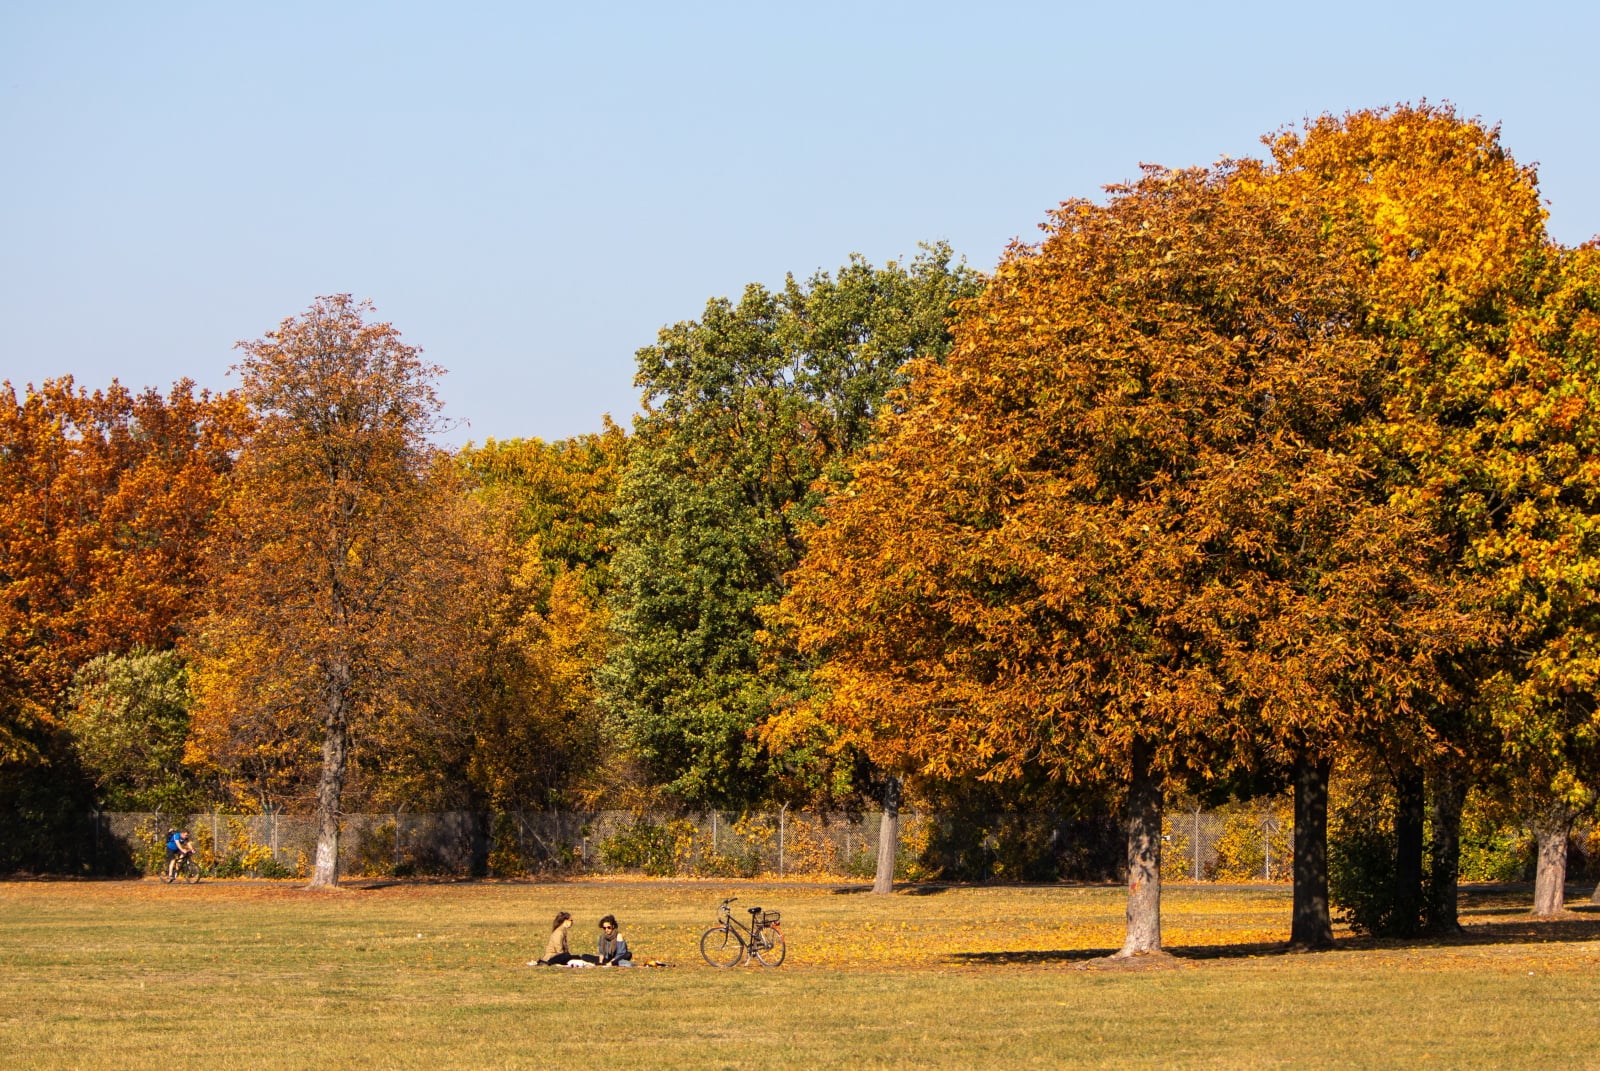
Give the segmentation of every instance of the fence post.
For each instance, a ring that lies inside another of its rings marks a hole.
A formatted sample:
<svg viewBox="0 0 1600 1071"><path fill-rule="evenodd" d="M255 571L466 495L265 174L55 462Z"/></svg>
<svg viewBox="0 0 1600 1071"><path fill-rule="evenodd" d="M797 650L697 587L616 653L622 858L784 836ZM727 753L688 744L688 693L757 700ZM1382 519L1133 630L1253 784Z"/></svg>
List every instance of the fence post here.
<svg viewBox="0 0 1600 1071"><path fill-rule="evenodd" d="M1200 818L1201 814L1201 808L1197 802L1194 814L1193 839L1193 852L1194 862L1192 879L1197 882L1201 880Z"/></svg>
<svg viewBox="0 0 1600 1071"><path fill-rule="evenodd" d="M404 805L402 803L394 813L394 821L395 827L392 866L393 870L397 872L401 865L402 826L401 817Z"/></svg>
<svg viewBox="0 0 1600 1071"><path fill-rule="evenodd" d="M1271 835L1277 829L1279 825L1269 810L1262 822L1264 841L1264 849L1265 867L1264 880L1271 882Z"/></svg>
<svg viewBox="0 0 1600 1071"><path fill-rule="evenodd" d="M713 856L718 852L718 811L712 810L712 850Z"/></svg>
<svg viewBox="0 0 1600 1071"><path fill-rule="evenodd" d="M214 809L212 819L212 852L214 858L218 858L222 855L219 845L219 830L218 813Z"/></svg>
<svg viewBox="0 0 1600 1071"><path fill-rule="evenodd" d="M780 877L785 876L785 862L786 813L788 805L786 802L780 809L779 816L779 855L778 866Z"/></svg>

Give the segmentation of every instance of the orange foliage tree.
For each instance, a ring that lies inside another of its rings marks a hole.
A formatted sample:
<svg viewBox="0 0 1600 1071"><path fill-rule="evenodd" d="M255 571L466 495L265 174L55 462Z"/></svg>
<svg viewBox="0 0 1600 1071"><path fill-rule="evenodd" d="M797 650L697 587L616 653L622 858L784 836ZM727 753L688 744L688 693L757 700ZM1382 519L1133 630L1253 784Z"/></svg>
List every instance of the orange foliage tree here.
<svg viewBox="0 0 1600 1071"><path fill-rule="evenodd" d="M1430 198L1452 201L1449 186L1389 187L1385 212L1351 194L1344 175L1315 170L1306 157L1177 172L1152 169L1102 206L1073 201L1056 213L1039 247L1016 247L955 329L956 345L945 366L922 362L852 484L828 503L776 622L820 661L818 714L885 760L907 759L936 775L970 771L999 780L1037 768L1059 778L1125 777L1129 803L1129 955L1159 947L1159 838L1163 780L1215 776L1238 764L1292 763L1300 799L1294 941L1311 947L1329 940L1324 842L1327 760L1360 733L1421 736L1412 713L1446 696L1438 662L1483 636L1462 602L1456 563L1463 544L1409 493L1387 432L1404 423L1394 355L1405 333L1383 317L1401 304L1382 230L1406 204L1419 215ZM1436 409L1401 429L1417 437L1442 418Z"/></svg>
<svg viewBox="0 0 1600 1071"><path fill-rule="evenodd" d="M181 380L164 396L154 389L135 393L118 384L90 393L64 377L18 394L8 382L0 392L0 767L6 787L23 793L38 780L29 771L57 770L30 804L6 795L0 811L42 814L69 797L71 756L60 730L60 707L74 671L98 656L126 652L137 646L170 648L187 623L203 611L204 586L196 568L222 485L248 421L244 404L233 395L210 395ZM15 846L29 839L23 831L0 838Z"/></svg>
<svg viewBox="0 0 1600 1071"><path fill-rule="evenodd" d="M194 615L200 584L197 567L208 524L248 419L238 397L196 392L192 383L182 380L164 397L153 389L136 394L119 385L91 393L75 386L70 377L28 389L20 400L8 382L0 394L0 524L4 594L0 598L0 673L36 700L49 705L63 691L75 669L101 653L171 645L183 622Z"/></svg>
<svg viewBox="0 0 1600 1071"><path fill-rule="evenodd" d="M454 732L463 720L457 661L481 619L482 557L459 510L455 467L443 463L426 438L437 426L438 404L431 383L440 370L425 363L390 324L368 322L371 306L340 295L322 298L260 340L240 344L242 393L258 416L258 428L242 455L210 546L215 608L197 640L192 758L223 768L289 779L318 751L315 797L319 829L312 885L338 883L338 822L354 735L384 746L417 731ZM393 749L375 745L375 757Z"/></svg>
<svg viewBox="0 0 1600 1071"><path fill-rule="evenodd" d="M1397 816L1396 917L1452 926L1460 798L1471 769L1498 768L1568 816L1590 798L1596 726L1593 592L1597 306L1593 252L1551 245L1533 173L1510 158L1493 129L1425 104L1324 119L1269 140L1273 158L1175 174L1155 169L1102 206L1073 202L1057 213L1041 246L1012 250L990 289L959 325L948 365L922 364L852 484L829 503L777 621L822 663L814 712L886 759L906 756L926 770L1007 778L1034 767L1067 779L1114 773L1130 780L1129 953L1157 946L1160 778L1211 776L1233 764L1293 766L1296 798L1294 943L1327 943L1326 782L1329 759L1352 744L1373 747L1390 761L1407 814ZM1437 779L1432 902L1421 896L1421 769Z"/></svg>

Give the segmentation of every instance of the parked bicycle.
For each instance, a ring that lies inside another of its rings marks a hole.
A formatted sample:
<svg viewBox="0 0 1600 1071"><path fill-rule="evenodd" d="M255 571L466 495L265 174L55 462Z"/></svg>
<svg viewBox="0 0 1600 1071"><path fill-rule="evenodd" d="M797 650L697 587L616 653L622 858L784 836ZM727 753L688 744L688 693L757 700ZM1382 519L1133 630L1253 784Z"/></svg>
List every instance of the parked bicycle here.
<svg viewBox="0 0 1600 1071"><path fill-rule="evenodd" d="M718 923L703 933L700 942L701 953L709 964L718 968L728 968L741 964L753 957L764 966L778 967L785 958L786 948L780 927L781 915L775 911L765 911L759 907L749 908L750 921L747 926L735 919L729 905L738 898L730 897L722 902L718 910Z"/></svg>
<svg viewBox="0 0 1600 1071"><path fill-rule="evenodd" d="M176 861L176 865L164 869L162 873L162 880L169 884L180 880L186 883L193 884L199 882L201 875L201 867L193 854L189 854Z"/></svg>

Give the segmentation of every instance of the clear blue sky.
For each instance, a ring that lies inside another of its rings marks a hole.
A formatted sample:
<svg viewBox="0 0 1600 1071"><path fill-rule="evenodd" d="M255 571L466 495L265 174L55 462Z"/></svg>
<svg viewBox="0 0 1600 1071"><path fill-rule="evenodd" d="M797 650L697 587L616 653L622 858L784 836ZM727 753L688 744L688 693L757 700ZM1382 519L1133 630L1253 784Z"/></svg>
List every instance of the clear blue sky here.
<svg viewBox="0 0 1600 1071"><path fill-rule="evenodd" d="M1521 161L1538 163L1556 238L1574 244L1600 231L1600 5L1443 3L1055 4L1004 3L612 4L58 3L0 6L0 376L19 384L69 373L85 384L167 385L180 376L225 389L235 340L257 337L322 293L364 296L449 373L441 385L449 416L467 422L450 439L567 436L634 412L633 355L664 324L697 316L708 298L838 265L855 251L880 264L939 238L986 271L1013 237L1031 240L1051 206L1134 175L1141 160L1181 166L1257 152L1259 135L1310 115L1426 98L1503 125L1504 141Z"/></svg>

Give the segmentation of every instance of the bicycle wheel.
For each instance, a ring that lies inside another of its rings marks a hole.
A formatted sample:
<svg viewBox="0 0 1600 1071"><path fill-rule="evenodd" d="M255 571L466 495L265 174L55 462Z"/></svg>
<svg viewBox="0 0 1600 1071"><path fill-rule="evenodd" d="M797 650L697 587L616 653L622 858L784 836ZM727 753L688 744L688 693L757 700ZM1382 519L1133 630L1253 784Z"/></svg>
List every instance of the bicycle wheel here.
<svg viewBox="0 0 1600 1071"><path fill-rule="evenodd" d="M721 969L733 967L741 962L745 955L745 948L739 934L730 926L716 926L705 931L700 941L700 949L705 960L714 967Z"/></svg>
<svg viewBox="0 0 1600 1071"><path fill-rule="evenodd" d="M196 883L200 880L201 872L199 865L194 859L190 858L185 861L182 867L181 876L186 883L192 884Z"/></svg>
<svg viewBox="0 0 1600 1071"><path fill-rule="evenodd" d="M777 967L783 962L786 954L786 946L781 931L769 925L757 931L752 940L752 952L763 965L769 967Z"/></svg>
<svg viewBox="0 0 1600 1071"><path fill-rule="evenodd" d="M165 883L170 884L174 882L177 876L175 867L169 862L162 870L160 874L160 879Z"/></svg>

